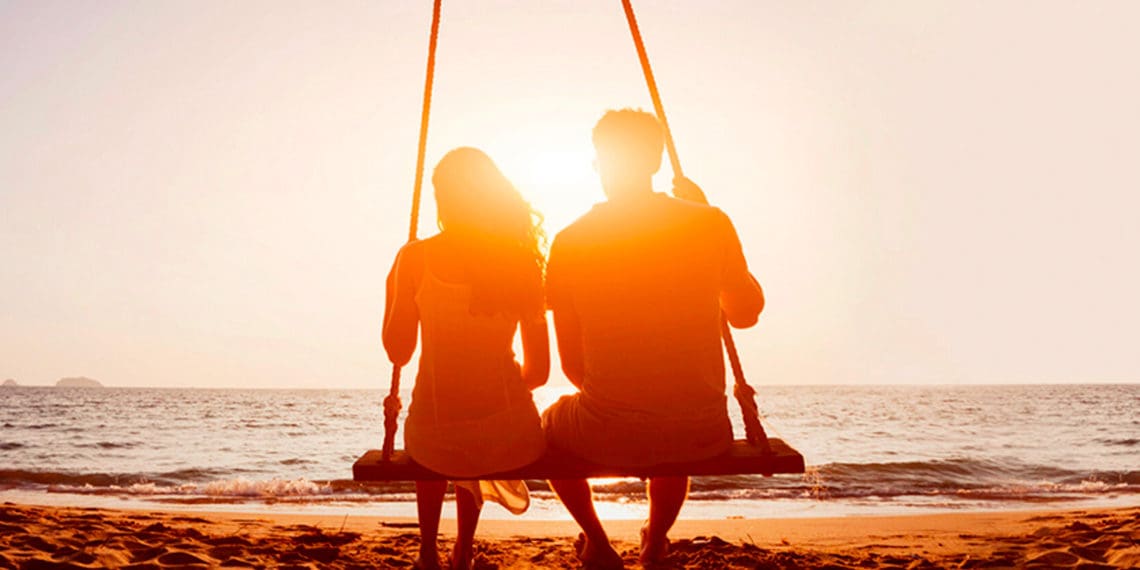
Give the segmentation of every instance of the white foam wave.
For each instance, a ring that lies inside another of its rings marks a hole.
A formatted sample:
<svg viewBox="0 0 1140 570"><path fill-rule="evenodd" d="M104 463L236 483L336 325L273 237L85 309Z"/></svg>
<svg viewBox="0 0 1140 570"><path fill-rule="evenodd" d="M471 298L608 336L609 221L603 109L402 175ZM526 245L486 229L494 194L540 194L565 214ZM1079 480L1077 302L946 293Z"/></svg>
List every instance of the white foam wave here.
<svg viewBox="0 0 1140 570"><path fill-rule="evenodd" d="M317 483L302 478L290 480L281 479L261 480L252 480L239 478L234 480L213 482L205 484L201 491L204 495L228 497L230 496L245 497L274 498L285 497L304 497L322 495L330 495L334 492L330 485Z"/></svg>
<svg viewBox="0 0 1140 570"><path fill-rule="evenodd" d="M98 487L88 484L81 487L58 485L49 487L48 491L89 494L115 494L148 496L152 497L167 496L189 496L221 498L292 499L332 495L334 490L331 484L314 482L303 478L295 479L279 479L257 480L244 478L198 483L189 483L174 485L164 485L152 482L140 482L127 485L112 485L104 487Z"/></svg>

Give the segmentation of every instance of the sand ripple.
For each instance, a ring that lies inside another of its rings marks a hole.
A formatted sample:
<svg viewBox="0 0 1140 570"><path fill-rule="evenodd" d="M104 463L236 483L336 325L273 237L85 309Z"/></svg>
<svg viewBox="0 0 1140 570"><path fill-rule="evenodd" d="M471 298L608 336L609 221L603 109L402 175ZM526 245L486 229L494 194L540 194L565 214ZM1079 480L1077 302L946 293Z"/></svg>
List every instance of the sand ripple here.
<svg viewBox="0 0 1140 570"><path fill-rule="evenodd" d="M380 527L365 533L303 525L284 525L261 519L220 519L122 511L34 507L6 504L0 507L0 569L80 569L167 570L175 568L238 568L319 569L410 568L419 542L412 529ZM1140 508L1091 513L1079 511L1041 516L1025 515L1011 525L1017 532L984 531L943 533L915 530L890 533L867 528L865 539L836 546L825 539L758 545L751 541L731 542L709 534L676 539L664 564L655 568L700 569L815 569L1056 568L1091 570L1140 567ZM477 568L577 568L570 541L560 536L519 537L478 540ZM636 568L637 544L617 544L629 568Z"/></svg>

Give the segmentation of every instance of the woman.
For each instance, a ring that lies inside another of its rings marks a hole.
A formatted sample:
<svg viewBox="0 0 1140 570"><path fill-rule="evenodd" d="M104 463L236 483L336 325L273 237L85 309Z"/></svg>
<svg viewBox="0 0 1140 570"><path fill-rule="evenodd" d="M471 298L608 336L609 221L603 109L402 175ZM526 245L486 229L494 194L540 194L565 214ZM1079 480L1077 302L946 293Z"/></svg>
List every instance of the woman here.
<svg viewBox="0 0 1140 570"><path fill-rule="evenodd" d="M402 367L415 351L418 327L423 339L419 368L404 429L406 452L419 464L438 472L460 479L522 467L539 458L544 450L544 436L530 390L545 384L549 373L549 343L544 305L541 219L485 153L473 148L457 148L443 157L433 173L440 234L427 239L411 242L401 249L388 279L383 341L391 362ZM472 542L484 496L497 501L518 514L530 504L523 482L457 481L456 488L458 530L451 568L469 568L473 560ZM423 568L439 568L436 538L447 482L416 481L416 487L421 543L418 565ZM512 349L516 327L520 331L524 356L522 365L516 362Z"/></svg>

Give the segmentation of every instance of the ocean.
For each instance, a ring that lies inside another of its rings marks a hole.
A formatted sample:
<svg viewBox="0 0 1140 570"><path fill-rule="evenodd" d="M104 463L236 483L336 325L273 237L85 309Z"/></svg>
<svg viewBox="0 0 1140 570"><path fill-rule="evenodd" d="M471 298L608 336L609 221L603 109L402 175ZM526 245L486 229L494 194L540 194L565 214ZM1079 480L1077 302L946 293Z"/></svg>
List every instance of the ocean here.
<svg viewBox="0 0 1140 570"><path fill-rule="evenodd" d="M1140 384L1126 385L856 386L759 386L760 402L770 436L784 439L804 454L809 470L806 475L695 477L682 518L791 517L1140 505ZM32 504L229 511L311 512L414 517L414 490L410 483L363 485L351 481L351 464L365 450L380 447L382 436L381 390L289 390L3 387L0 396L0 500ZM600 514L609 518L645 518L644 484L635 478L594 481ZM536 519L569 519L542 481L531 481L533 507L524 517ZM541 408L567 390L544 386L535 395ZM490 505L483 516L496 519L512 516ZM738 435L743 433L734 400L730 402Z"/></svg>

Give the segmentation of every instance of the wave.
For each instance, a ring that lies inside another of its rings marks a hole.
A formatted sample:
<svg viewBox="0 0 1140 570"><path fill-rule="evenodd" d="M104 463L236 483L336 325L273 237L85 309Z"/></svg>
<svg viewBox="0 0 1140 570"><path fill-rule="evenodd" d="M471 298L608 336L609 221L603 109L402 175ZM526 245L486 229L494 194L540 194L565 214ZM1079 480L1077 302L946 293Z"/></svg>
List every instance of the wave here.
<svg viewBox="0 0 1140 570"><path fill-rule="evenodd" d="M1041 501L1078 499L1120 494L1140 494L1140 471L1082 471L1046 466L972 459L871 463L833 463L810 467L804 475L766 478L756 475L693 477L689 497L698 500L750 500L799 499L863 501L867 500L890 501L938 497L953 499L996 501ZM621 479L593 485L595 493L605 499L617 500L644 492L644 481Z"/></svg>
<svg viewBox="0 0 1140 570"><path fill-rule="evenodd" d="M1140 438L1122 438L1118 439L1108 438L1097 438L1094 442L1109 446L1133 447L1140 446Z"/></svg>
<svg viewBox="0 0 1140 570"><path fill-rule="evenodd" d="M796 500L916 503L936 501L1029 502L1059 501L1140 494L1140 471L1081 471L1045 466L972 459L873 463L833 463L811 467L805 475L766 478L756 475L693 477L690 498L705 501L766 500ZM271 477L261 478L235 470L209 469L186 469L156 474L67 473L20 470L0 470L0 488L23 488L58 493L144 497L149 500L191 503L260 501L355 502L415 500L413 482L361 483L350 480L318 480ZM604 501L638 501L644 498L645 483L639 479L596 480L593 485L596 497ZM540 496L551 496L546 481L527 481L528 487Z"/></svg>
<svg viewBox="0 0 1140 570"><path fill-rule="evenodd" d="M320 503L337 502L358 503L402 501L415 501L414 483L410 482L382 486L366 485L349 480L315 481L302 478L292 479L257 479L235 478L204 483L188 483L176 485L164 485L150 482L101 487L87 486L82 487L58 486L47 487L46 492L88 495L133 497L161 503L204 504L262 502L267 503Z"/></svg>
<svg viewBox="0 0 1140 570"><path fill-rule="evenodd" d="M332 497L349 498L353 496L384 497L414 497L414 482L397 482L381 484L365 484L350 480L315 481L303 478L290 479L275 477L261 479L242 476L224 477L240 470L189 469L154 474L78 473L9 469L0 469L0 489L20 489L88 495L110 495L133 496L181 501L191 499L259 499L263 500Z"/></svg>
<svg viewBox="0 0 1140 570"><path fill-rule="evenodd" d="M109 449L131 449L143 444L140 442L121 442L101 441L94 443L87 443L73 444L73 447L77 448L96 449L108 450Z"/></svg>
<svg viewBox="0 0 1140 570"><path fill-rule="evenodd" d="M291 458L289 459L285 459L278 461L279 464L287 466L302 465L306 465L317 464L318 462L314 460L302 458Z"/></svg>
<svg viewBox="0 0 1140 570"><path fill-rule="evenodd" d="M208 481L244 471L240 469L186 469L155 473L83 473L44 471L17 469L0 469L0 485L15 487L32 485L74 487L106 487L152 483L160 485L173 485Z"/></svg>
<svg viewBox="0 0 1140 570"><path fill-rule="evenodd" d="M1055 467L976 459L943 460L872 463L832 463L809 468L804 476L765 479L757 476L737 476L694 478L691 493L694 498L717 499L752 498L814 498L824 500L843 500L864 499L895 500L908 497L952 497L985 500L1027 501L1077 499L1113 494L1140 493L1140 471L1081 471Z"/></svg>

